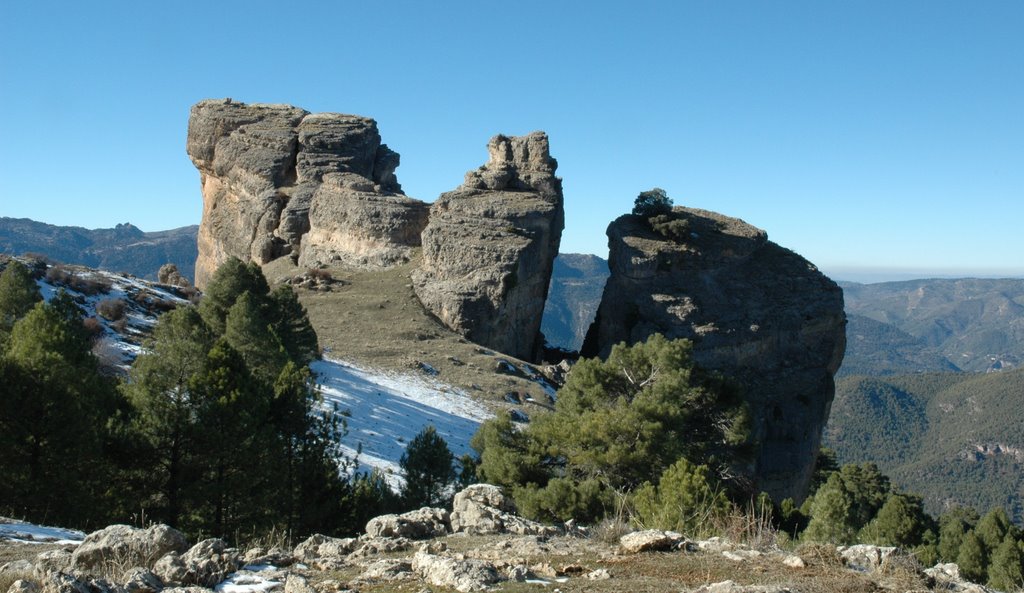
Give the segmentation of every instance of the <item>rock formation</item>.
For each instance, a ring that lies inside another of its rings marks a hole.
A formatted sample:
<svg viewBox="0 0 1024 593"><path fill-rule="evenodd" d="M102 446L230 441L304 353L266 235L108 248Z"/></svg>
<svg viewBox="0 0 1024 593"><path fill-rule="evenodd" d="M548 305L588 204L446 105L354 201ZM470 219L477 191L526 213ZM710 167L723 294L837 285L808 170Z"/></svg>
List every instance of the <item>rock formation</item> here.
<svg viewBox="0 0 1024 593"><path fill-rule="evenodd" d="M548 137L540 131L521 137L494 136L488 144L489 162L480 169L468 172L462 187L441 195L431 208L430 221L422 234L423 262L413 276L415 291L424 306L447 326L475 342L526 360L534 360L543 344L539 330L554 259L557 254L564 222L561 180L554 175L557 163L549 154Z"/></svg>
<svg viewBox="0 0 1024 593"><path fill-rule="evenodd" d="M384 267L407 260L412 248L419 245L420 233L426 223L427 205L403 195L395 175L400 156L382 143L375 120L364 117L331 113L313 114L288 105L244 104L229 99L200 101L191 109L186 150L201 174L204 208L198 238L199 253L196 265L196 286L203 287L218 265L232 256L262 264L290 253L300 265L311 267L331 261L366 267Z"/></svg>
<svg viewBox="0 0 1024 593"><path fill-rule="evenodd" d="M596 317L583 348L583 355L607 355L614 343L638 343L655 333L693 340L695 362L734 378L743 386L753 417L754 438L760 446L758 457L745 471L753 480L753 487L769 493L777 501L791 496L799 500L805 495L834 393L833 376L841 363L845 347L845 324L842 290L802 257L769 241L765 232L740 220L701 210L676 207L666 230L677 238L670 239L655 231L646 219L629 214L616 219L608 228L611 273Z"/></svg>

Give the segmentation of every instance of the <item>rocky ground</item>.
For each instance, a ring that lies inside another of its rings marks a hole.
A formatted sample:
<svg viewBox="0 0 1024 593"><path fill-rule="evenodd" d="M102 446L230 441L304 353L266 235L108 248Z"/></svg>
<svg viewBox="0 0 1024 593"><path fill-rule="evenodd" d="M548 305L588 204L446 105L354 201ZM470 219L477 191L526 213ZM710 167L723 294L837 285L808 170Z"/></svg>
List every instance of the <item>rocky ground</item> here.
<svg viewBox="0 0 1024 593"><path fill-rule="evenodd" d="M411 592L534 591L600 591L733 593L937 591L986 593L989 589L960 580L955 564L924 569L913 557L894 548L805 545L788 552L764 538L758 546L717 537L696 542L676 533L651 530L619 534L613 529L581 529L571 525L556 528L520 518L498 488L479 483L457 494L451 510L430 508L372 519L360 537L340 539L316 534L292 548L271 542L242 549L228 548L222 540L208 539L190 546L182 534L162 524L142 529L117 524L88 535L81 544L0 543L0 590L13 593L317 593L407 591Z"/></svg>

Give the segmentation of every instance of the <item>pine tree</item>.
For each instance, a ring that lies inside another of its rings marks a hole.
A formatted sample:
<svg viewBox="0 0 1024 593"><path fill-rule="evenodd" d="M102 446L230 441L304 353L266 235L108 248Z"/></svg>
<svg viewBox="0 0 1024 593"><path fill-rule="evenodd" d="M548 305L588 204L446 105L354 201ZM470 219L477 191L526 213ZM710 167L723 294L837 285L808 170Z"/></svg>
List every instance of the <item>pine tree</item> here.
<svg viewBox="0 0 1024 593"><path fill-rule="evenodd" d="M988 570L988 585L998 590L1007 591L1018 590L1024 588L1024 553L1022 553L1022 545L1012 535L1007 534L992 555Z"/></svg>
<svg viewBox="0 0 1024 593"><path fill-rule="evenodd" d="M112 382L100 375L95 357L91 354L88 336L82 324L82 313L67 294L62 291L48 303L39 302L13 326L9 345L1 369L4 389L0 398L0 429L5 433L0 442L0 474L4 475L9 488L0 504L34 520L48 520L83 526L104 518L108 501L101 496L101 488L109 469L103 458L106 418L119 407Z"/></svg>
<svg viewBox="0 0 1024 593"><path fill-rule="evenodd" d="M406 507L412 508L445 506L450 499L449 490L456 477L454 458L445 440L440 436L432 425L428 425L416 435L408 445L399 462L406 480L401 496Z"/></svg>
<svg viewBox="0 0 1024 593"><path fill-rule="evenodd" d="M922 543L924 534L930 528L930 519L924 511L920 497L904 494L892 493L870 523L862 530L860 538L861 542L882 546L893 546L910 549Z"/></svg>
<svg viewBox="0 0 1024 593"><path fill-rule="evenodd" d="M28 313L36 303L42 300L39 288L27 267L15 260L10 260L0 277L0 352L4 351L12 329L16 321Z"/></svg>
<svg viewBox="0 0 1024 593"><path fill-rule="evenodd" d="M240 354L254 377L263 382L268 386L272 385L283 369L289 358L281 341L271 326L271 310L267 301L245 290L229 308L225 320L224 337L229 345Z"/></svg>
<svg viewBox="0 0 1024 593"><path fill-rule="evenodd" d="M969 530L964 536L956 561L962 577L976 583L985 583L987 575L986 568L988 564L988 559L983 542L974 530Z"/></svg>
<svg viewBox="0 0 1024 593"><path fill-rule="evenodd" d="M837 472L832 475L821 488L817 489L810 507L810 521L802 536L808 540L838 544L849 544L855 541L857 531L852 509L853 501L843 484L841 475Z"/></svg>
<svg viewBox="0 0 1024 593"><path fill-rule="evenodd" d="M308 368L288 361L275 383L270 412L270 420L282 446L279 460L281 469L277 474L279 497L278 514L286 519L284 527L290 533L304 534L327 530L331 526L342 531L348 528L343 502L350 494L350 489L339 468L344 459L338 442L346 430L343 420L335 410L322 409L322 399L316 390L313 378Z"/></svg>
<svg viewBox="0 0 1024 593"><path fill-rule="evenodd" d="M956 562L965 534L976 526L980 518L974 509L967 507L957 507L940 516L939 543L938 552L942 562Z"/></svg>
<svg viewBox="0 0 1024 593"><path fill-rule="evenodd" d="M224 335L227 315L229 310L243 293L248 292L257 299L262 300L268 297L270 291L269 286L258 265L252 262L246 264L235 257L231 257L218 267L206 288L199 306L200 313L215 335Z"/></svg>
<svg viewBox="0 0 1024 593"><path fill-rule="evenodd" d="M866 526L876 515L888 498L890 488L889 481L873 463L860 464L849 464L832 473L826 482L815 494L809 506L810 521L804 536L812 540L843 544L854 543L858 532Z"/></svg>
<svg viewBox="0 0 1024 593"><path fill-rule="evenodd" d="M195 459L200 454L196 418L199 403L192 389L194 377L202 371L207 363L207 354L214 344L214 337L194 307L182 307L166 313L160 317L148 347L134 362L124 389L135 410L134 428L148 447L148 455L140 455L138 466L145 469L139 471L140 489L157 495L143 499L146 512L156 519L177 527L181 526L181 519L188 509L186 498L200 478Z"/></svg>
<svg viewBox="0 0 1024 593"><path fill-rule="evenodd" d="M270 526L271 507L268 500L274 477L262 469L264 452L275 449L274 436L266 422L269 401L260 392L260 387L249 372L241 355L222 338L210 350L201 371L192 377L189 388L196 402L197 455L196 460L202 478L196 489L200 521L198 527L204 532L223 538L231 536L241 527L266 528Z"/></svg>
<svg viewBox="0 0 1024 593"><path fill-rule="evenodd" d="M318 338L308 318L307 312L298 300L294 291L286 283L274 288L271 297L276 309L276 321L274 329L290 359L301 365L305 365L316 359L319 355Z"/></svg>
<svg viewBox="0 0 1024 593"><path fill-rule="evenodd" d="M990 510L978 523L975 531L980 538L986 550L986 555L991 555L1001 544L1007 535L1014 527L1003 507L997 507Z"/></svg>

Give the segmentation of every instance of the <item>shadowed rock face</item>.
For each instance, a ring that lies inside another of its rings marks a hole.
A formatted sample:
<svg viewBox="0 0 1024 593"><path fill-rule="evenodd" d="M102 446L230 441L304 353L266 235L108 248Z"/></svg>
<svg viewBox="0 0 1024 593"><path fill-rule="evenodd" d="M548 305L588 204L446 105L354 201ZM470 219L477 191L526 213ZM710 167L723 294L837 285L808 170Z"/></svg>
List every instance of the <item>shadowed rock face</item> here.
<svg viewBox="0 0 1024 593"><path fill-rule="evenodd" d="M365 267L384 267L407 260L411 248L418 245L420 232L426 223L427 205L403 195L394 173L400 156L382 143L374 119L342 114L312 114L293 106L237 103L227 99L199 101L191 110L186 150L201 175L204 206L198 239L199 253L196 265L196 285L202 287L219 264L232 256L262 264L284 255L292 255L301 265L310 267L334 261Z"/></svg>
<svg viewBox="0 0 1024 593"><path fill-rule="evenodd" d="M540 131L521 137L495 136L488 145L489 162L477 170L467 173L464 184L456 190L442 194L431 207L430 220L422 235L423 263L413 275L415 291L424 306L447 326L475 342L522 359L533 360L543 346L539 330L554 259L557 254L564 222L561 180L553 175L558 163L550 156L547 136Z"/></svg>
<svg viewBox="0 0 1024 593"><path fill-rule="evenodd" d="M676 207L673 214L688 224L685 241L670 240L653 231L644 219L628 214L617 219L608 227L610 276L594 323L589 330L582 354L606 356L614 343L639 343L655 333L693 340L696 363L735 378L744 388L752 412L754 436L761 448L757 459L745 470L757 489L768 492L776 501L790 496L800 501L806 493L834 393L833 375L840 366L845 348L845 319L841 289L802 257L767 240L766 233L740 220L701 210Z"/></svg>

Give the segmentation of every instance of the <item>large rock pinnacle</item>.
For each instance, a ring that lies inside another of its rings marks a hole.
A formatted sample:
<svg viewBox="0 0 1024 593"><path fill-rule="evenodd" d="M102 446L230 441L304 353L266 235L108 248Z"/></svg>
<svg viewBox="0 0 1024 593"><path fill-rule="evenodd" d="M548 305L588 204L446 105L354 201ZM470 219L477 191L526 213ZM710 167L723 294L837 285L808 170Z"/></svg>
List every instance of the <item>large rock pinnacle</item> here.
<svg viewBox="0 0 1024 593"><path fill-rule="evenodd" d="M547 136L540 131L521 137L494 136L488 145L489 162L477 170L467 173L463 185L453 191L444 193L431 207L430 221L422 235L423 263L413 275L415 291L425 307L446 325L475 342L526 360L535 360L542 346L540 325L554 259L557 254L564 222L561 180L554 175L558 163L550 156Z"/></svg>
<svg viewBox="0 0 1024 593"><path fill-rule="evenodd" d="M198 240L199 254L196 266L196 285L202 287L220 263L232 256L262 264L290 253L300 265L310 266L333 262L366 267L385 267L406 260L426 223L427 205L403 195L395 175L400 156L383 145L374 119L333 113L313 114L288 105L244 104L229 99L200 101L191 110L186 150L201 175L204 205Z"/></svg>
<svg viewBox="0 0 1024 593"><path fill-rule="evenodd" d="M672 227L662 227L672 238L661 235L643 218L626 214L608 226L610 276L596 317L583 348L583 354L606 356L614 343L639 343L655 333L693 340L695 362L737 380L745 391L753 419L754 440L760 445L757 459L745 470L754 488L767 492L776 500L792 497L801 501L806 492L834 393L833 375L839 367L845 350L845 319L842 290L802 257L769 241L765 232L740 220L701 210L675 207Z"/></svg>

